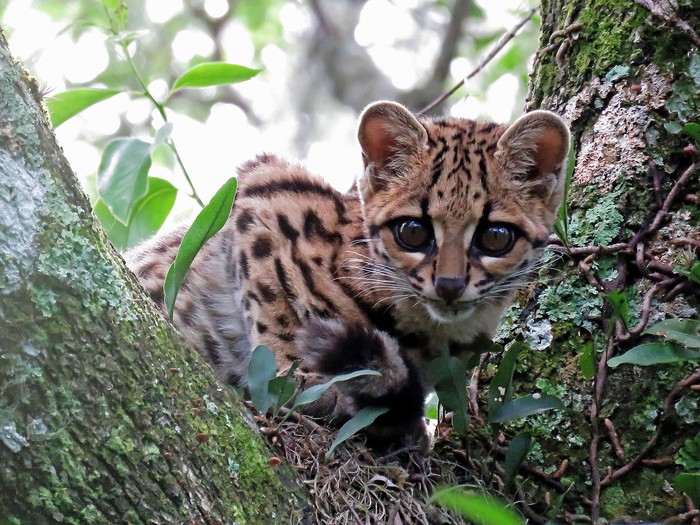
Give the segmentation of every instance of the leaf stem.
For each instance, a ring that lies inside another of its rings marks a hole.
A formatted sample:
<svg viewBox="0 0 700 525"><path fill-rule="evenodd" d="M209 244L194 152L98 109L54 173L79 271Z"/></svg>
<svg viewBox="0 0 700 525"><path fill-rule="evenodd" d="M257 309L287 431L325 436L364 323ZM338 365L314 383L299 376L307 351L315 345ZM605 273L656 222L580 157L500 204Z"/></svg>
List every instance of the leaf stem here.
<svg viewBox="0 0 700 525"><path fill-rule="evenodd" d="M120 46L125 56L127 62L141 88L143 89L143 94L150 100L161 116L164 122L168 122L168 120L164 105L158 102L149 90L146 84L134 64L132 60L126 44L122 43ZM175 155L176 160L191 191L188 196L195 200L199 206L203 208L204 204L196 191L188 172L184 164L177 148L173 140L169 139L167 144Z"/></svg>

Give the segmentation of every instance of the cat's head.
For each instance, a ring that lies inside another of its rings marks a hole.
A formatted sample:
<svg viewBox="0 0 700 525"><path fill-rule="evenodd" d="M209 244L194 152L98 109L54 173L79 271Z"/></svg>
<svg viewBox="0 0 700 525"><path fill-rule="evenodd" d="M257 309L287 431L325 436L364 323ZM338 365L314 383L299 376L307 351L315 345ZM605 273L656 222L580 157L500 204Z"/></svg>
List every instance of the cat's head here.
<svg viewBox="0 0 700 525"><path fill-rule="evenodd" d="M360 118L358 137L363 153L365 172L359 183L366 231L378 273L388 274L394 283L397 300L404 298L421 304L439 322L456 322L467 318L482 305L506 302L540 256L562 200L564 181L564 166L569 146L569 132L561 118L550 112L536 111L523 116L510 126L455 118L433 120L417 118L401 105L390 102L378 102L367 107Z"/></svg>

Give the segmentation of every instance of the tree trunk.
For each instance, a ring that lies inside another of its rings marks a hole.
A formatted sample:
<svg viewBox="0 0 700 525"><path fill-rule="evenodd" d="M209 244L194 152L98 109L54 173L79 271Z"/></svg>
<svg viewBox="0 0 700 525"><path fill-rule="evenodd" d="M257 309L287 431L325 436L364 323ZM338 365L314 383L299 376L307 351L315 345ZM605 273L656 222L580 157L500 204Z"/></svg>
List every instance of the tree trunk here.
<svg viewBox="0 0 700 525"><path fill-rule="evenodd" d="M36 82L10 57L5 38L0 36L0 313L0 522L17 524L72 523L267 523L305 521L305 495L285 468L275 469L267 465L270 454L240 409L235 392L220 387L197 354L162 319L95 222L88 203L59 148L41 106Z"/></svg>
<svg viewBox="0 0 700 525"><path fill-rule="evenodd" d="M585 514L597 520L629 518L659 521L688 511L686 498L670 483L678 468L671 459L686 439L694 437L699 429L698 393L688 387L700 381L700 375L692 364L608 368L606 360L640 343L643 328L658 319L697 317L698 286L673 271L688 267L698 260L700 212L697 205L697 153L689 136L670 132L690 121L700 122L700 40L690 27L700 21L700 3L685 2L674 12L669 2L640 0L545 0L542 5L542 34L531 85L528 107L555 110L570 122L577 160L569 196L569 253L560 245L561 260L552 257L538 284L521 301L522 310L513 310L500 335L506 341L522 336L533 348L522 360L514 382L526 391L542 390L560 395L572 411L538 416L522 426L537 436L538 444L533 454L537 468L551 473L567 459L569 465L562 476L551 477L538 488L526 487L541 503L549 490L551 505L539 504L534 509L550 517L558 503L555 494L564 494L563 512L568 515ZM627 327L616 319L609 295L617 292L629 302ZM587 379L580 363L591 350L595 362Z"/></svg>

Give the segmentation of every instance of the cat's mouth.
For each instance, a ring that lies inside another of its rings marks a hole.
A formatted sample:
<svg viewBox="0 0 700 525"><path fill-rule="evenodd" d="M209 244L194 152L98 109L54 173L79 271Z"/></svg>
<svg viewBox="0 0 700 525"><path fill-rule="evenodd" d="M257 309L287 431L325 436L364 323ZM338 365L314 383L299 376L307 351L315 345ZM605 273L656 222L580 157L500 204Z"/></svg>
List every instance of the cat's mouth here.
<svg viewBox="0 0 700 525"><path fill-rule="evenodd" d="M465 302L448 305L444 303L435 301L427 301L424 306L429 315L435 320L442 323L453 323L465 320L473 314L477 307L475 303L471 302Z"/></svg>

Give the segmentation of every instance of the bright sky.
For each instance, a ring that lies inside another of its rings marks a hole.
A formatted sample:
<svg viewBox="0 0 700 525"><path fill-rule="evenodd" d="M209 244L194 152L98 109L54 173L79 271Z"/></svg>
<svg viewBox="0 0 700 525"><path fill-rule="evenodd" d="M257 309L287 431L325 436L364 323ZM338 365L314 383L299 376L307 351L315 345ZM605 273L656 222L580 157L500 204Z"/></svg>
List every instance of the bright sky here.
<svg viewBox="0 0 700 525"><path fill-rule="evenodd" d="M292 141L295 115L273 116L270 101L283 97L290 62L284 51L269 44L260 55L266 72L259 77L238 86L239 93L251 102L256 113L270 122L262 132L250 124L241 110L231 105L214 104L205 122L199 122L180 114L168 114L174 125L173 136L197 189L206 201L232 173L235 166L256 154L265 151L296 159ZM7 7L2 22L9 30L10 49L17 57L32 64L32 72L55 93L63 91L67 82L89 84L108 64L105 35L96 29L89 29L75 42L65 30L66 21L56 21L32 8L31 2L12 1ZM398 87L406 89L415 85L423 71L418 65L429 66L439 44L438 38L421 40L419 56L395 44L414 35L415 22L405 9L418 6L426 0L368 0L355 33L356 41L368 49L373 59ZM74 170L84 182L96 173L101 152L82 137L87 136L111 136L118 130L120 112L126 111L126 119L139 123L150 113L157 126L161 120L147 101L119 95L87 110L57 128L57 136ZM360 170L360 157L355 138L355 115L347 111L333 116L332 123L323 139L311 144L304 163L313 171L322 174L338 189L346 190ZM453 99L452 114L472 118L485 115L497 121L508 121L514 108L518 80L513 74L506 74L488 86L482 99L471 96ZM476 0L488 16L479 26L480 32L512 28L528 5L526 0ZM194 30L180 31L172 44L176 63L174 69L181 69L196 54L206 54L214 48L208 34ZM224 30L224 48L236 51L229 61L254 67L254 48L247 31L238 20L230 20ZM279 14L287 38L292 38L314 23L304 6L290 1ZM146 13L154 24L164 23L182 9L182 0L145 0ZM452 62L451 72L455 82L467 74L476 64L461 56ZM183 189L181 174L154 164L150 174L168 179ZM206 0L204 6L210 16L219 17L225 12L226 0ZM157 98L166 94L167 84L157 79L149 87ZM180 202L180 210L185 212L191 203ZM386 20L392 20L391 30L387 29Z"/></svg>

